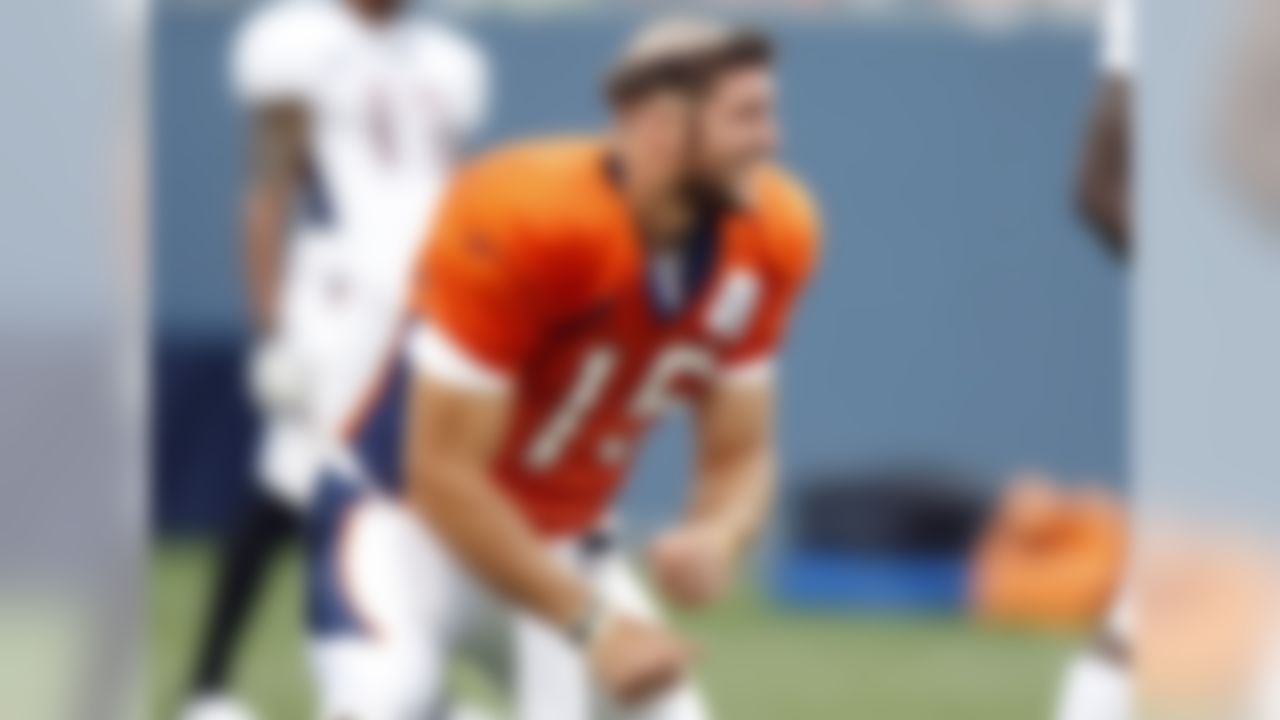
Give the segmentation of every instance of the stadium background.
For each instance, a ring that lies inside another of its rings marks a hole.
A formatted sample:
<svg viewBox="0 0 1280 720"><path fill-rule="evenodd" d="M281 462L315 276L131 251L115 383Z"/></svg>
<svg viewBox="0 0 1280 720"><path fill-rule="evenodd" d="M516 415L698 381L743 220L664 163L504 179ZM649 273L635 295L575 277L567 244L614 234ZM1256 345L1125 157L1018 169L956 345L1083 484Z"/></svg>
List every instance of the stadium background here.
<svg viewBox="0 0 1280 720"><path fill-rule="evenodd" d="M763 16L780 39L788 162L806 176L821 198L829 228L823 269L796 327L786 360L782 431L786 488L794 490L820 471L926 463L996 483L1018 468L1039 467L1061 477L1123 478L1123 276L1075 219L1070 195L1074 163L1096 75L1094 38L1087 24L1040 23L998 36L946 21L808 12ZM208 537L226 522L245 491L252 423L240 389L240 356L245 340L235 221L236 183L242 170L241 123L227 93L224 53L229 32L248 3L160 2L154 26L155 254L156 476L153 655L155 708L171 703L179 689L208 572ZM950 617L818 615L777 607L770 601L769 565L780 544L774 537L755 578L725 612L687 624L710 648L706 674L724 715L732 720L963 717L1018 720L1046 715L1055 672L1070 638L1024 631L976 629ZM597 72L634 18L595 10L536 14L484 12L468 23L492 54L497 80L496 105L483 144L532 133L574 131L598 127ZM250 645L241 677L268 718L303 717L302 669L296 648L296 595L286 574L278 579ZM676 505L684 482L685 435L678 420L661 431L645 455L623 507L632 537L641 538Z"/></svg>

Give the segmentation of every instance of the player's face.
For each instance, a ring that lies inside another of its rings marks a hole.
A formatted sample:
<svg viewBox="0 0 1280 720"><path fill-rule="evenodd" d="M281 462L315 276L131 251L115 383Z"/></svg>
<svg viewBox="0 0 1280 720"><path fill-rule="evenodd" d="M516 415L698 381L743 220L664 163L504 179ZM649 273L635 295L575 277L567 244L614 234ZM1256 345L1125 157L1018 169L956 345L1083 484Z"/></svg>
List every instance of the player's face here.
<svg viewBox="0 0 1280 720"><path fill-rule="evenodd" d="M722 193L739 197L752 171L772 156L778 145L780 130L776 109L776 91L773 73L766 66L740 68L721 77L703 99L696 119L697 131L692 160L696 180Z"/></svg>

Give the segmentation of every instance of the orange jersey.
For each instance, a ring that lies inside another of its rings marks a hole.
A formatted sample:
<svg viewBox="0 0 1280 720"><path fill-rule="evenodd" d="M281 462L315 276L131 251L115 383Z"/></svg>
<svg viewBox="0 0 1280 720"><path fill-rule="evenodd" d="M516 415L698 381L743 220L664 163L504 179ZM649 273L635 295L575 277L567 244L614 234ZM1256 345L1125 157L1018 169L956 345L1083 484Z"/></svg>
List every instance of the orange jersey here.
<svg viewBox="0 0 1280 720"><path fill-rule="evenodd" d="M499 481L540 532L556 535L582 531L599 522L620 487L646 430L677 400L694 399L722 374L772 357L782 338L794 303L816 263L819 231L815 210L802 186L779 169L761 172L749 206L710 221L699 252L688 251L688 267L702 267L682 303L663 309L655 300L652 263L612 175L604 146L591 141L542 141L501 150L479 160L460 175L417 275L412 307L416 316L480 364L511 379L516 394L514 420L495 469Z"/></svg>

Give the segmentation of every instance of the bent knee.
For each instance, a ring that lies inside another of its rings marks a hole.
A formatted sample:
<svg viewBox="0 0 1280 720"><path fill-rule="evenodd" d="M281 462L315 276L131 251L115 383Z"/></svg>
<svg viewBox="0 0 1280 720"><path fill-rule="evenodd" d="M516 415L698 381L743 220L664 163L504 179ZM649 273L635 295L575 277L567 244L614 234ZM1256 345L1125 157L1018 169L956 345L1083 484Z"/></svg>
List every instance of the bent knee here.
<svg viewBox="0 0 1280 720"><path fill-rule="evenodd" d="M419 720L436 717L434 710L443 705L443 661L428 653L361 642L348 644L329 643L312 651L320 699L322 720Z"/></svg>

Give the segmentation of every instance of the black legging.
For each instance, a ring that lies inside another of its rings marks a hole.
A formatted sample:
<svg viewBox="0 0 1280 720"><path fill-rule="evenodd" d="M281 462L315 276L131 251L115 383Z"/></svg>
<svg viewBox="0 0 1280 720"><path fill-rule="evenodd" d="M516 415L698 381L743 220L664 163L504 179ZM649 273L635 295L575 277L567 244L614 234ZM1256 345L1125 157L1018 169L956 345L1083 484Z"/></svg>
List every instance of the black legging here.
<svg viewBox="0 0 1280 720"><path fill-rule="evenodd" d="M281 548L299 533L300 521L295 512L279 501L257 490L249 508L222 543L219 568L211 604L205 619L204 630L191 683L192 691L197 694L221 692L227 686L234 654L242 637L251 610L260 592L269 567Z"/></svg>

